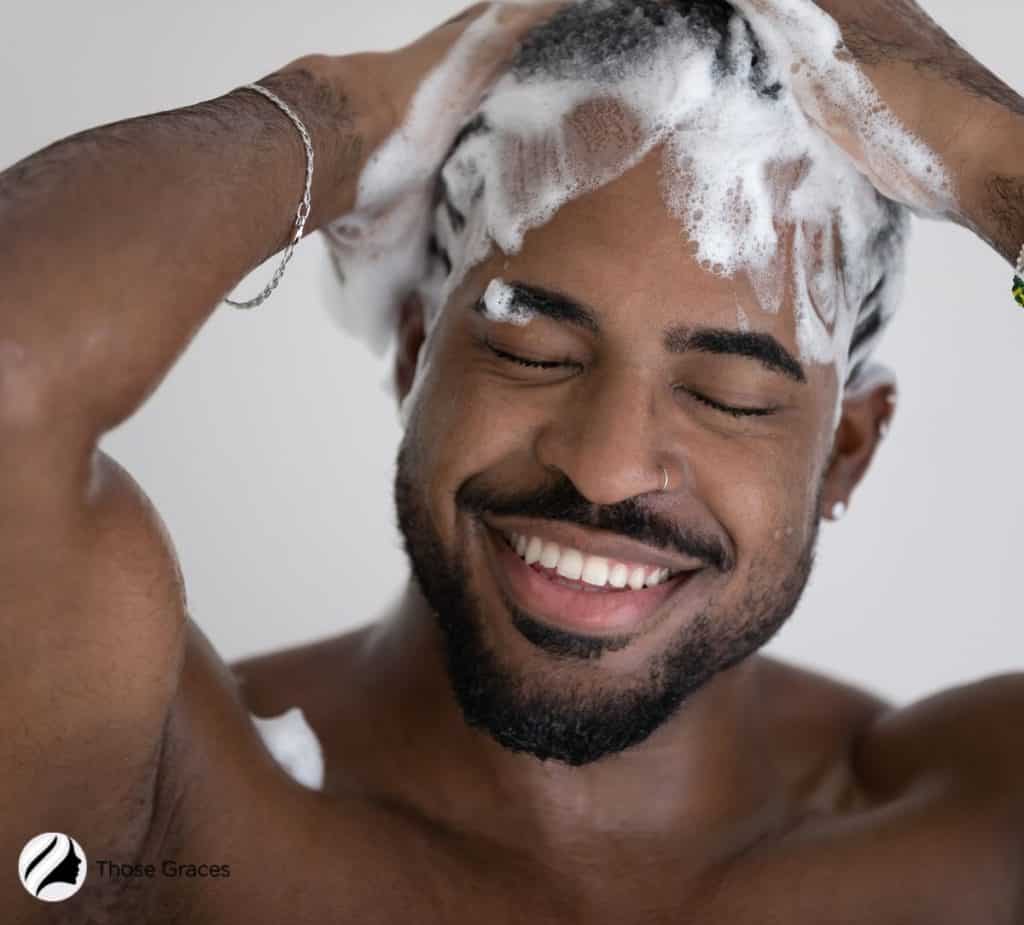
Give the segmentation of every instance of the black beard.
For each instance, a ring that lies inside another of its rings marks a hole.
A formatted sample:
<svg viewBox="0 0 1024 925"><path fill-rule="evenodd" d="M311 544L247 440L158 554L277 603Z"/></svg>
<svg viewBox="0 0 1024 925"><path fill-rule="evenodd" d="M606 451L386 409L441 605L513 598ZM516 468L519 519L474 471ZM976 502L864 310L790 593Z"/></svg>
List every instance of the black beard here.
<svg viewBox="0 0 1024 925"><path fill-rule="evenodd" d="M485 639L480 602L470 589L463 562L448 555L419 495L411 450L407 439L399 452L394 490L398 522L415 579L442 630L449 681L468 725L485 731L505 748L579 767L640 743L677 712L685 700L717 674L735 665L765 645L789 618L802 595L812 569L818 529L821 486L816 501L810 537L790 571L779 580L749 591L737 613L715 613L712 606L681 629L672 642L648 663L646 672L629 688L596 693L559 678L559 664L570 658L587 660L628 644L629 639L598 640L544 627L509 602L515 627L535 646L551 654L551 685L538 686L535 673L528 679L506 667ZM461 511L543 516L591 526L615 527L618 533L663 546L673 546L725 569L733 568L726 553L713 542L684 533L647 515L633 499L598 511L565 478L555 487L521 499L500 498L470 480L456 493L456 505Z"/></svg>

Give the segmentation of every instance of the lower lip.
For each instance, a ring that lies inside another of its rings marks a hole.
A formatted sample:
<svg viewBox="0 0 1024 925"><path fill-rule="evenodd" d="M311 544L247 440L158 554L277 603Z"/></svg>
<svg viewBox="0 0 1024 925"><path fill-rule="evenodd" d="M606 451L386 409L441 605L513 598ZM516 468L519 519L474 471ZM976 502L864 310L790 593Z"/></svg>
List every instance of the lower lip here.
<svg viewBox="0 0 1024 925"><path fill-rule="evenodd" d="M591 590L577 589L549 577L525 563L500 534L488 527L487 531L493 551L499 583L514 603L532 617L568 631L587 634L626 634L634 632L653 617L666 600L688 585L697 572L687 572L653 587L639 590L597 589Z"/></svg>

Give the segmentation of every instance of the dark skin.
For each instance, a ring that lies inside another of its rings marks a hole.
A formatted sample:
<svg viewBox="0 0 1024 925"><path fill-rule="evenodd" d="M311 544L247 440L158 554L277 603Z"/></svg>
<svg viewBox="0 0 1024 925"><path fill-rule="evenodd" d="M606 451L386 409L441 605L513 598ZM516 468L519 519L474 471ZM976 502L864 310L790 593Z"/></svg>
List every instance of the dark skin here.
<svg viewBox="0 0 1024 925"><path fill-rule="evenodd" d="M282 922L435 922L1020 923L1024 918L1023 677L999 676L897 709L866 692L759 655L717 676L647 740L613 758L575 769L509 752L465 724L448 684L435 622L415 584L370 628L227 668L189 617L176 556L158 515L132 477L96 448L102 435L136 411L231 286L285 241L304 159L290 122L255 94L236 93L216 102L87 132L31 157L1 175L0 324L0 616L5 621L0 780L7 799L0 852L13 858L32 834L71 831L94 860L230 864L230 879L111 882L92 876L76 899L55 909L38 905L11 879L0 886L8 921ZM660 332L669 324L735 326L735 300L750 298L741 280L714 279L679 257L678 232L659 207L652 161L564 209L511 259L479 266L456 292L442 320L410 430L428 509L447 549L465 537L473 587L502 627L478 532L451 507L451 493L472 474L524 490L555 469L596 505L642 496L661 513L729 539L739 565L715 590L739 597L758 557L770 572L792 559L815 519L853 496L893 411L891 382L847 396L835 440L828 425L838 386L831 368L813 365L800 385L738 358L683 357L665 352ZM932 145L954 174L960 194L949 214L1012 259L1024 236L1023 100L930 27L900 27L919 13L910 3L880 6L868 32L860 5L828 3L827 9L862 42L848 44L891 107ZM477 11L392 54L302 58L268 80L304 114L319 153L310 229L350 209L364 159L399 122L413 90ZM468 308L497 274L570 294L600 320L600 337L543 319L522 328L485 322ZM324 744L327 776L321 794L299 787L273 762L248 719L299 705ZM726 383L722 402L783 405L786 411L757 423L724 416L669 386ZM412 303L403 308L395 375L405 393L424 336ZM509 351L577 365L540 374L500 362L474 339L485 334ZM609 683L659 647L654 629L609 663ZM537 11L511 22L479 71L482 86ZM750 316L795 353L792 314ZM523 668L540 666L536 655L508 637L505 655ZM624 274L614 258L628 246L646 255ZM856 151L839 117L826 126ZM661 493L661 464L673 474L669 491ZM140 230L139 215L162 218Z"/></svg>

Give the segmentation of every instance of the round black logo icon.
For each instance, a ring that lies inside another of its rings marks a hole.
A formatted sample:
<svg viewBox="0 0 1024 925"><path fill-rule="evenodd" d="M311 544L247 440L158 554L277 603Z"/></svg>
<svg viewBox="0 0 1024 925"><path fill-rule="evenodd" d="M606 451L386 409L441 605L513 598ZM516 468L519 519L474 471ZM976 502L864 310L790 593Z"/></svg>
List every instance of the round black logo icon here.
<svg viewBox="0 0 1024 925"><path fill-rule="evenodd" d="M41 901L52 902L62 902L77 893L85 881L87 872L87 859L81 845L67 834L50 832L37 835L26 844L19 857L18 870L21 883L30 894Z"/></svg>

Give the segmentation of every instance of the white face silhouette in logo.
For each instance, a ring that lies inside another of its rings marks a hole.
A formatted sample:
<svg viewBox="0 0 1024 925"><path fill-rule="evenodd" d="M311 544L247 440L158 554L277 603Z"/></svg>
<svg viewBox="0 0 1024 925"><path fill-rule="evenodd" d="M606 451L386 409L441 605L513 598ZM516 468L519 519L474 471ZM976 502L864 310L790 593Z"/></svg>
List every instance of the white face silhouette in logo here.
<svg viewBox="0 0 1024 925"><path fill-rule="evenodd" d="M77 893L85 881L87 872L87 860L84 851L79 843L66 834L50 832L37 835L26 844L19 857L18 870L21 883L32 896L41 901L50 902L62 902Z"/></svg>

